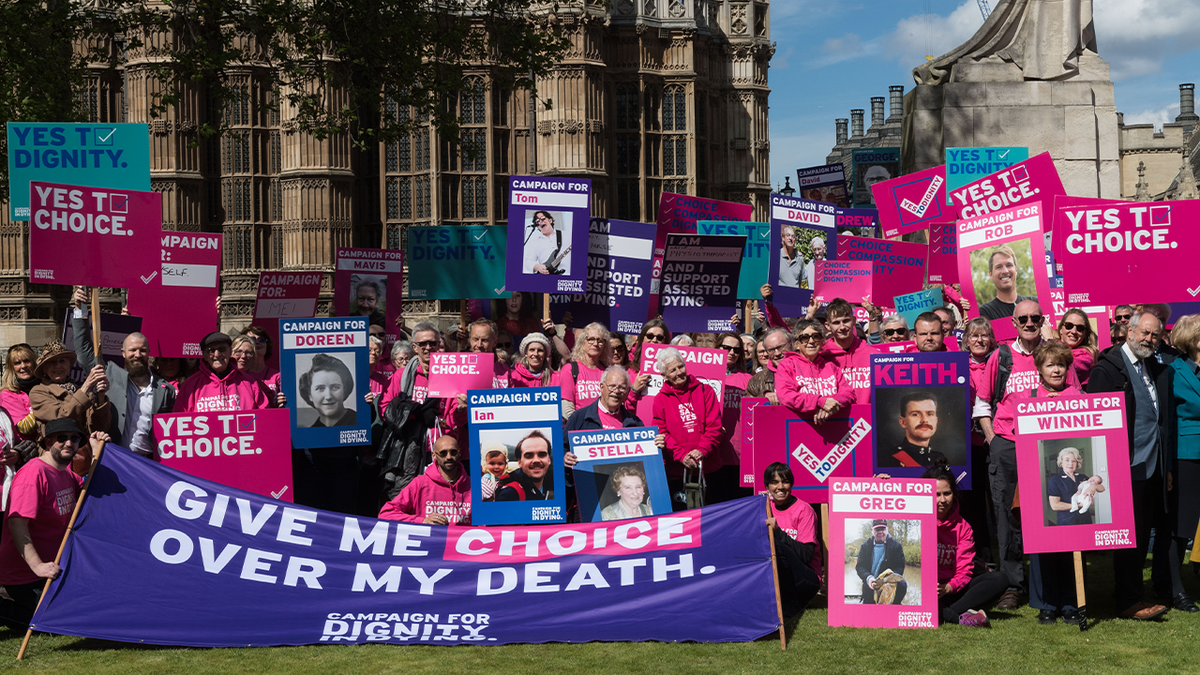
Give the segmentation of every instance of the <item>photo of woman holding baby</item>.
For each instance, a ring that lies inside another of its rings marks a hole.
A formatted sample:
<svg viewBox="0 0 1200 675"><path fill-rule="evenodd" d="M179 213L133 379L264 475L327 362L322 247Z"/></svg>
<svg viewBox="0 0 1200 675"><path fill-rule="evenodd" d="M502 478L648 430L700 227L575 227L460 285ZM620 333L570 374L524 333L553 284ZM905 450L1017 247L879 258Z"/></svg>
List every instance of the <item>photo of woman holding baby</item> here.
<svg viewBox="0 0 1200 675"><path fill-rule="evenodd" d="M1076 447L1064 447L1057 454L1057 466L1062 470L1048 477L1047 488L1049 507L1057 516L1055 525L1091 525L1095 515L1095 499L1106 489L1100 476L1088 476L1081 472L1083 465L1083 453Z"/></svg>

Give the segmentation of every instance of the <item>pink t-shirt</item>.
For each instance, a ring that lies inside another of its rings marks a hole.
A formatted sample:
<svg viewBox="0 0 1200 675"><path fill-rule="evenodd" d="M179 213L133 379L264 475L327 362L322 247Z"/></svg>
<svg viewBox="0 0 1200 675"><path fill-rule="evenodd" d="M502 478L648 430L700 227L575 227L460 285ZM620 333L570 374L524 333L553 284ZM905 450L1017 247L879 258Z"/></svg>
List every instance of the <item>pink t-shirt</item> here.
<svg viewBox="0 0 1200 675"><path fill-rule="evenodd" d="M42 562L53 562L73 511L82 479L68 468L59 470L36 457L22 467L14 477L10 492L9 508L6 518L19 517L30 519L29 530L32 542ZM13 585L33 583L40 580L17 550L11 534L11 527L6 523L0 542L0 585Z"/></svg>
<svg viewBox="0 0 1200 675"><path fill-rule="evenodd" d="M600 422L603 429L619 429L623 428L623 418L624 410L618 410L622 415L620 417L609 414L601 404L598 408Z"/></svg>
<svg viewBox="0 0 1200 675"><path fill-rule="evenodd" d="M577 381L573 380L572 365L567 363L559 372L563 401L573 401L577 411L598 399L601 395L600 384L603 376L604 368L594 368L582 363L578 363L579 376Z"/></svg>
<svg viewBox="0 0 1200 675"><path fill-rule="evenodd" d="M817 536L817 519L813 508L808 503L793 496L794 500L792 504L785 509L780 509L772 502L772 506L778 526L791 537L798 542L815 545L813 555L809 562L809 566L814 570L820 581L822 573L822 547Z"/></svg>

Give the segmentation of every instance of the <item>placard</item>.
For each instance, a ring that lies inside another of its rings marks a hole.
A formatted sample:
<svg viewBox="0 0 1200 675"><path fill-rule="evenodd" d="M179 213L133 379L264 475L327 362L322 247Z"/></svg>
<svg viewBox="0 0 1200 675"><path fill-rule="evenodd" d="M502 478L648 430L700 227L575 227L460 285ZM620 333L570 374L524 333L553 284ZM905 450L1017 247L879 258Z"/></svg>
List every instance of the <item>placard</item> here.
<svg viewBox="0 0 1200 675"><path fill-rule="evenodd" d="M660 432L655 426L611 430L580 431L568 434L571 450L579 459L573 470L581 517L584 522L604 522L635 519L653 515L671 514L672 510L663 457L653 440Z"/></svg>
<svg viewBox="0 0 1200 675"><path fill-rule="evenodd" d="M144 320L138 316L100 312L101 352L106 363L111 362L123 368L125 363L122 353L123 340L132 332L143 332ZM73 323L74 307L66 308L63 324L62 342L70 349L74 349L74 328ZM72 363L69 379L77 384L81 384L87 376L78 360ZM90 316L87 320L90 328Z"/></svg>
<svg viewBox="0 0 1200 675"><path fill-rule="evenodd" d="M736 325L729 320L735 312L739 271L746 239L745 235L698 235L668 234L667 238L662 279L661 308L662 317L675 333L690 332L720 332L736 330Z"/></svg>
<svg viewBox="0 0 1200 675"><path fill-rule="evenodd" d="M836 228L839 235L845 235L863 237L876 237L880 235L879 213L878 209L844 208L838 208L835 213Z"/></svg>
<svg viewBox="0 0 1200 675"><path fill-rule="evenodd" d="M854 478L832 480L830 493L829 600L828 621L830 626L845 626L887 628L934 628L938 627L936 481L927 479L892 478L887 480ZM884 546L884 555L876 566L873 553L874 545L881 540Z"/></svg>
<svg viewBox="0 0 1200 675"><path fill-rule="evenodd" d="M946 190L955 191L991 174L1011 167L1016 164L1029 159L1028 147L962 147L958 148L945 148L947 185ZM944 197L949 205L949 197Z"/></svg>
<svg viewBox="0 0 1200 675"><path fill-rule="evenodd" d="M1051 205L1056 195L1067 195L1049 152L1045 152L1029 159L975 181L949 193L951 203L958 211L958 218L972 220L988 215L1011 209L1017 206L1040 201ZM1044 221L1043 226L1048 231L1050 223ZM962 241L960 228L960 246Z"/></svg>
<svg viewBox="0 0 1200 675"><path fill-rule="evenodd" d="M925 269L928 252L927 245L919 243L844 236L837 236L837 260L861 261L873 261L873 291L878 297L879 303L885 303L894 296L915 292L923 289L925 278Z"/></svg>
<svg viewBox="0 0 1200 675"><path fill-rule="evenodd" d="M956 211L946 203L946 165L939 166L877 183L871 190L878 209L882 231L885 238L893 238L908 233L925 229L932 223L954 218Z"/></svg>
<svg viewBox="0 0 1200 675"><path fill-rule="evenodd" d="M555 318L561 319L560 306L571 312L574 326L584 326L593 322L599 322L619 334L638 335L651 312L650 287L654 264L654 249L657 227L653 224L592 217L589 222L588 261L586 292L581 295L551 295Z"/></svg>
<svg viewBox="0 0 1200 675"><path fill-rule="evenodd" d="M959 282L958 273L958 266L957 231L955 222L930 222L929 227L929 253L927 270L929 282L946 284Z"/></svg>
<svg viewBox="0 0 1200 675"><path fill-rule="evenodd" d="M1050 220L1045 226L1050 229L1050 248L1048 252L1054 260L1053 275L1063 275L1063 259L1066 255L1065 248L1065 241L1068 235L1073 233L1072 224L1063 213L1064 207L1075 207L1077 214L1080 210L1086 212L1096 209L1100 211L1107 207L1127 203L1121 200L1113 200L1059 195L1054 197L1052 201L1045 202L1046 212L1045 217ZM1096 231L1097 223L1091 223L1092 231Z"/></svg>
<svg viewBox="0 0 1200 675"><path fill-rule="evenodd" d="M403 252L398 250L357 248L337 248L334 281L334 314L338 316L367 316L370 324L384 327L384 355L390 355L398 334L396 322L401 315L404 283L403 274ZM390 362L389 357L380 360Z"/></svg>
<svg viewBox="0 0 1200 675"><path fill-rule="evenodd" d="M872 189L875 184L900 176L901 148L888 148L857 149L852 151L853 206L860 208L875 208L876 204Z"/></svg>
<svg viewBox="0 0 1200 675"><path fill-rule="evenodd" d="M825 503L829 501L829 484L832 479L859 476L870 477L873 429L870 418L870 406L854 404L840 410L820 425L813 425L811 420L803 420L784 406L760 406L754 409L755 443L753 447L755 472L753 488L756 494L765 494L766 488L761 471L774 462L786 463L792 470L795 478L793 493L808 503Z"/></svg>
<svg viewBox="0 0 1200 675"><path fill-rule="evenodd" d="M753 488L759 472L754 459L755 426L754 421L754 411L760 406L769 404L769 399L760 397L751 397L747 395L741 398L740 405L740 414L741 418L740 431L742 435L740 462L740 487Z"/></svg>
<svg viewBox="0 0 1200 675"><path fill-rule="evenodd" d="M741 299L761 298L761 287L770 282L769 271L770 252L773 250L770 242L770 224L759 222L741 222L701 221L696 224L700 234L735 235L746 235L746 241L738 280L737 297Z"/></svg>
<svg viewBox="0 0 1200 675"><path fill-rule="evenodd" d="M845 260L831 261L817 259L815 266L815 296L818 301L827 303L836 298L842 298L852 302L860 301L864 297L872 296L872 271L875 263L868 261L849 261Z"/></svg>
<svg viewBox="0 0 1200 675"><path fill-rule="evenodd" d="M841 163L831 164L797 169L798 188L801 198L809 200L822 202L845 208L851 206L846 185L845 166Z"/></svg>
<svg viewBox="0 0 1200 675"><path fill-rule="evenodd" d="M134 191L151 192L148 124L140 123L88 124L7 122L10 218L15 221L31 220L30 184L34 181L86 186L123 193Z"/></svg>
<svg viewBox="0 0 1200 675"><path fill-rule="evenodd" d="M130 313L144 318L142 331L147 337L150 355L156 357L193 358L202 356L199 342L202 337L218 327L219 319L216 303L220 290L220 274L223 235L212 233L180 232L163 232L160 241L161 274L149 283L128 289L127 306Z"/></svg>
<svg viewBox="0 0 1200 675"><path fill-rule="evenodd" d="M1025 205L975 218L958 221L959 273L962 295L970 301L967 318L983 316L990 320L997 339L1001 341L1016 337L1016 330L1011 319L1013 308L1009 304L1027 299L1048 299L1042 307L1051 322L1057 321L1053 314L1042 232L1043 208L1041 202L1031 202Z"/></svg>
<svg viewBox="0 0 1200 675"><path fill-rule="evenodd" d="M684 358L688 374L712 388L718 401L723 401L727 351L719 349L691 347L660 344L646 343L642 345L641 361L641 373L649 374L650 378L645 392L638 400L636 408L637 416L644 421L653 419L652 409L654 398L660 391L664 383L664 378L659 370L656 358L659 351L668 348L677 349Z"/></svg>
<svg viewBox="0 0 1200 675"><path fill-rule="evenodd" d="M109 287L127 289L150 284L160 275L161 195L155 192L119 191L33 181L29 184L28 207L32 209L29 227L29 251L30 281L36 283Z"/></svg>
<svg viewBox="0 0 1200 675"><path fill-rule="evenodd" d="M492 388L495 365L495 354L441 352L430 354L430 370L428 380L428 398L453 398L472 389L485 389Z"/></svg>
<svg viewBox="0 0 1200 675"><path fill-rule="evenodd" d="M322 276L321 272L271 272L263 271L259 276L254 314L255 319L311 318L315 316Z"/></svg>
<svg viewBox="0 0 1200 675"><path fill-rule="evenodd" d="M510 176L508 245L505 277L507 290L550 293L583 293L586 280L591 187L590 179L553 177Z"/></svg>
<svg viewBox="0 0 1200 675"><path fill-rule="evenodd" d="M1023 499L1021 513L1024 549L1028 553L1041 553L1132 548L1136 541L1124 394L1115 393L1047 398L1022 398L1015 403L1015 429L1018 476Z"/></svg>
<svg viewBox="0 0 1200 675"><path fill-rule="evenodd" d="M871 354L872 417L875 429L875 455L873 471L894 476L919 477L939 458L948 460L959 489L972 490L971 459L971 408L969 353L964 352L931 352L927 353Z"/></svg>
<svg viewBox="0 0 1200 675"><path fill-rule="evenodd" d="M292 443L295 448L325 448L363 445L371 442L370 428L372 419L371 407L364 402L363 397L369 390L368 344L368 322L365 316L300 320L289 319L280 321L281 339L281 383L288 400L292 426Z"/></svg>
<svg viewBox="0 0 1200 675"><path fill-rule="evenodd" d="M799 314L806 310L814 289L815 263L816 258L837 260L836 206L772 193L771 198L771 248L769 278L773 288L774 302L786 311Z"/></svg>
<svg viewBox="0 0 1200 675"><path fill-rule="evenodd" d="M904 318L909 328L915 330L916 318L923 313L932 311L937 308L944 306L942 288L931 288L919 292L894 296L893 301L897 314Z"/></svg>
<svg viewBox="0 0 1200 675"><path fill-rule="evenodd" d="M255 411L160 414L153 417L156 445L155 458L164 465L207 480L286 502L294 502L289 411L283 409L264 409Z"/></svg>
<svg viewBox="0 0 1200 675"><path fill-rule="evenodd" d="M407 228L408 238L406 261L409 267L409 297L416 299L507 299L505 275L508 246L506 225L472 225L468 226L411 226Z"/></svg>
<svg viewBox="0 0 1200 675"><path fill-rule="evenodd" d="M562 453L565 447L561 420L561 393L559 387L470 390L468 394L469 467L485 467L488 454L502 451L507 459L505 474L490 476L495 482L490 499L484 500L483 471L473 472L471 483L472 525L560 523L566 520L566 484Z"/></svg>

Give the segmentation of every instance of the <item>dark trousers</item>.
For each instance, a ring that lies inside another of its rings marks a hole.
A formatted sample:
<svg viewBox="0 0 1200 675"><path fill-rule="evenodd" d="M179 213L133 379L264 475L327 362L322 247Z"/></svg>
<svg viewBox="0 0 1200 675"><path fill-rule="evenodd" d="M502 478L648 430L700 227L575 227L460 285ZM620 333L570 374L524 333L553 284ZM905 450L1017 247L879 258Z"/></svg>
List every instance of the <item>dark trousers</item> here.
<svg viewBox="0 0 1200 675"><path fill-rule="evenodd" d="M976 560L989 565L993 562L991 543L994 533L988 524L990 504L990 477L988 471L988 448L986 444L972 445L971 452L972 490L960 492L959 502L961 515L972 528L976 551Z"/></svg>
<svg viewBox="0 0 1200 675"><path fill-rule="evenodd" d="M1157 530L1154 543L1151 579L1156 594L1166 598L1184 592L1180 575L1180 555L1174 534L1167 517L1161 471L1148 479L1132 481L1132 489L1136 544L1135 548L1113 550L1114 594L1116 609L1120 612L1143 600L1143 571L1152 527Z"/></svg>
<svg viewBox="0 0 1200 675"><path fill-rule="evenodd" d="M980 610L992 606L1008 587L1008 578L997 572L987 572L972 578L966 587L957 592L939 597L939 606L942 623L957 623L960 615L970 610Z"/></svg>
<svg viewBox="0 0 1200 675"><path fill-rule="evenodd" d="M999 571L1007 577L1010 588L1022 588L1024 584L1023 543L1019 511L1013 509L1012 505L1018 482L1016 457L1014 441L996 435L993 439L989 449L988 475L995 515L998 545L995 558L999 563ZM1037 495L1027 495L1029 499L1038 500Z"/></svg>
<svg viewBox="0 0 1200 675"><path fill-rule="evenodd" d="M751 495L753 489L740 487L740 467L736 465L725 465L713 472L706 474L707 490L705 497L705 504L709 505L724 502Z"/></svg>
<svg viewBox="0 0 1200 675"><path fill-rule="evenodd" d="M784 616L789 617L800 613L820 590L820 580L816 572L800 558L791 545L779 539L789 537L776 528L775 532L777 544L776 548L781 602Z"/></svg>
<svg viewBox="0 0 1200 675"><path fill-rule="evenodd" d="M1060 612L1065 609L1077 610L1073 553L1044 553L1030 555L1029 580L1029 606L1038 610L1048 609Z"/></svg>
<svg viewBox="0 0 1200 675"><path fill-rule="evenodd" d="M0 599L0 621L14 628L22 630L28 629L45 585L45 579L33 583L16 585L5 585L4 589L12 600Z"/></svg>
<svg viewBox="0 0 1200 675"><path fill-rule="evenodd" d="M360 505L358 500L359 474L358 459L355 454L356 448L303 449L292 449L294 502L299 505L347 514L355 514Z"/></svg>

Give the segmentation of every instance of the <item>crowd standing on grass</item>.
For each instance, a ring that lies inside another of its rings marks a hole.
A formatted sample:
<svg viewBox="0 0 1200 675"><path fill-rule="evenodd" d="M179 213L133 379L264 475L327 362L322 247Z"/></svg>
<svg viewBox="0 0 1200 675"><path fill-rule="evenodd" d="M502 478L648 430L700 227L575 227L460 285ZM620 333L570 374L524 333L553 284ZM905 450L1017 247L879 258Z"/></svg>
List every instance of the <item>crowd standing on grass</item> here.
<svg viewBox="0 0 1200 675"><path fill-rule="evenodd" d="M561 455L567 469L568 520L579 520L571 469L579 458L535 432L520 442L514 462L503 449L479 448L484 467L469 466L466 397L431 398L428 381L431 354L453 350L496 355L492 388L560 386L565 431L656 426L674 510L684 509L684 476L706 476L706 505L750 495L739 483L741 396L764 397L818 426L851 404L870 403L869 364L871 345L911 342L896 348L911 352L962 351L970 355L975 489L960 492L943 456L909 437L908 455L925 457L926 477L937 480L938 593L941 622L986 627L988 609L1012 610L1027 600L1041 623L1078 622L1070 554L1024 554L1017 487L1014 417L1017 400L1083 393L1120 392L1127 409L1137 548L1114 550L1114 596L1120 617L1146 620L1169 610L1200 612L1181 584L1183 553L1200 515L1200 315L1181 317L1171 329L1166 305L1121 305L1111 315L1111 345L1101 345L1086 312L1071 307L1053 327L1038 300L1011 293L986 307L989 317L1012 323L1018 338L1001 343L987 318L973 318L957 330L970 304L951 286L941 287L948 304L917 316L912 326L900 315L885 316L869 297L810 305L804 317L781 317L768 284L751 333L675 334L661 317L646 322L637 335L617 335L598 322L577 328L534 319L532 296L518 292L493 307L492 316L444 331L430 321L415 323L387 352L370 285L358 287L358 307L371 321L369 387L350 391L372 408L373 444L365 447L292 450L296 503L356 515L440 525L471 523L471 478L480 472L484 500L545 499L550 458ZM221 412L288 406L277 370L267 365L275 347L268 331L252 324L233 336L217 331L200 338L200 359L149 358L152 337L132 332L121 344L122 365L96 362L85 292L76 290L72 344L14 345L6 351L0 395L0 464L4 471L0 549L0 620L27 626L44 582L60 573L53 558L94 453L110 440L152 458L157 454L152 416L170 412ZM791 492L795 477L785 464L773 463L764 470L785 612L799 614L822 587L822 560L827 559L814 509ZM877 520L857 560L864 599L879 590L876 575L895 556L886 520ZM677 345L711 345L725 352L724 396L695 378ZM1063 495L1049 499L1057 512L1071 487L1090 481L1068 448L1058 455ZM1152 599L1143 598L1141 573L1153 539ZM614 479L614 489L646 491L646 477L633 474ZM662 382L645 420L637 412L655 377ZM785 253L794 276L806 275L802 258ZM645 345L659 345L652 363L641 355ZM901 580L886 601L902 599L906 589ZM76 363L85 375L77 382L69 376Z"/></svg>

